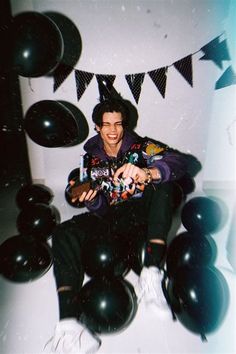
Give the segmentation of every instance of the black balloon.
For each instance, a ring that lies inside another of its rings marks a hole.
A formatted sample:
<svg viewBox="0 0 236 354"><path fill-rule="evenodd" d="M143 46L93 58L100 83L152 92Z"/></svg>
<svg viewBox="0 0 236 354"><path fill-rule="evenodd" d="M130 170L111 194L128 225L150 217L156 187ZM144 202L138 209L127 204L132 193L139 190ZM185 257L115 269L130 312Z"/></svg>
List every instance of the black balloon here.
<svg viewBox="0 0 236 354"><path fill-rule="evenodd" d="M68 145L72 143L77 139L78 133L78 126L75 119L73 115L65 106L58 102L51 100L44 100L36 103L31 106L26 113L24 123L24 127L30 138L36 143L42 146L47 147L63 147Z"/></svg>
<svg viewBox="0 0 236 354"><path fill-rule="evenodd" d="M168 248L166 262L167 268L167 272L168 276L173 276L178 269L183 266L201 266L210 265L214 263L215 257L214 250L211 244L205 236L198 237L187 232L183 232L175 237L171 242Z"/></svg>
<svg viewBox="0 0 236 354"><path fill-rule="evenodd" d="M127 272L128 268L128 258L127 249L122 241L121 236L120 237L116 235L108 233L103 235L96 235L96 234L85 242L82 249L82 260L85 272L91 277L105 275L109 277L114 276L118 276L122 275Z"/></svg>
<svg viewBox="0 0 236 354"><path fill-rule="evenodd" d="M65 198L66 200L69 205L75 208L84 208L84 203L80 203L78 199L73 200L72 191L72 187L70 183L68 183L65 189L65 194L64 192ZM84 179L82 183L80 181L79 183L80 179L77 175L76 169L72 171L68 177L68 182L75 182L77 186L79 184L77 183L82 184L89 181L89 179Z"/></svg>
<svg viewBox="0 0 236 354"><path fill-rule="evenodd" d="M79 178L80 174L80 168L76 168L74 169L69 173L68 178L68 183L73 179Z"/></svg>
<svg viewBox="0 0 236 354"><path fill-rule="evenodd" d="M64 51L63 56L59 65L56 69L53 74L55 74L61 80L57 80L57 85L60 85L61 81L64 81L74 69L79 60L82 50L82 40L78 29L78 25L76 24L69 18L63 13L60 13L53 11L43 13L47 16L56 24L60 31L63 39L64 47Z"/></svg>
<svg viewBox="0 0 236 354"><path fill-rule="evenodd" d="M194 197L187 202L184 206L182 210L181 219L183 224L188 231L195 233L204 234L208 234L217 231L221 223L222 217L222 212L220 207L216 201L207 197Z"/></svg>
<svg viewBox="0 0 236 354"><path fill-rule="evenodd" d="M31 281L37 279L43 275L48 271L52 264L52 256L50 248L47 244L38 242L32 242L18 235L12 237L8 239L0 245L0 271L3 276L8 279L15 282L26 282Z"/></svg>
<svg viewBox="0 0 236 354"><path fill-rule="evenodd" d="M17 226L18 230L21 235L26 235L29 237L33 237L37 238L41 240L46 240L50 235L51 237L52 232L56 225L60 223L60 215L58 211L54 206L41 203L35 203L34 205L30 205L29 207L22 209L17 218Z"/></svg>
<svg viewBox="0 0 236 354"><path fill-rule="evenodd" d="M23 12L13 18L11 29L11 35L8 39L10 43L9 44L10 58L12 69L16 70L19 75L26 77L39 77L53 71L60 62L63 55L63 41L61 33L55 23L48 17L40 13L34 12Z"/></svg>
<svg viewBox="0 0 236 354"><path fill-rule="evenodd" d="M132 286L126 280L115 277L110 279L104 278L93 278L83 286L78 296L80 308L81 308L82 312L80 319L89 329L97 333L113 333L124 329L130 324L136 313L137 307L137 300L134 291L131 290Z"/></svg>
<svg viewBox="0 0 236 354"><path fill-rule="evenodd" d="M89 127L88 122L86 118L80 109L68 101L60 100L61 101L57 101L62 104L73 114L75 121L76 121L79 128L78 135L75 141L68 146L74 146L80 144L86 140L89 134ZM60 70L60 67L57 69Z"/></svg>
<svg viewBox="0 0 236 354"><path fill-rule="evenodd" d="M68 188L71 186L68 184L65 190L65 191L64 195L67 203L74 208L84 208L84 203L80 203L78 200L72 201L71 196L72 195L68 192Z"/></svg>
<svg viewBox="0 0 236 354"><path fill-rule="evenodd" d="M229 299L229 292L227 284L222 274L214 267L183 267L178 269L174 277L170 278L168 286L168 294L171 306L179 321L188 329L193 332L201 335L204 340L205 338L205 334L211 333L219 327L225 316L227 311Z"/></svg>
<svg viewBox="0 0 236 354"><path fill-rule="evenodd" d="M26 184L28 185L23 185L18 191L16 196L16 200L17 206L21 209L27 207L36 203L50 204L52 201L54 196L52 190L48 187L42 184Z"/></svg>

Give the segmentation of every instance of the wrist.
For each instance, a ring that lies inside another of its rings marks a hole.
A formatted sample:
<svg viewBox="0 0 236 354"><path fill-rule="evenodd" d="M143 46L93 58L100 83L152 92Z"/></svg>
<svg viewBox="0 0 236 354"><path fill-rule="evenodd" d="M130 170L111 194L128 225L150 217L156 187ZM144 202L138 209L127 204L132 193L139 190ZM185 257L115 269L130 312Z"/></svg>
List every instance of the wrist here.
<svg viewBox="0 0 236 354"><path fill-rule="evenodd" d="M145 181L144 179L144 184L147 185L151 183L153 179L151 171L149 168L143 168L142 170L145 172L146 176Z"/></svg>

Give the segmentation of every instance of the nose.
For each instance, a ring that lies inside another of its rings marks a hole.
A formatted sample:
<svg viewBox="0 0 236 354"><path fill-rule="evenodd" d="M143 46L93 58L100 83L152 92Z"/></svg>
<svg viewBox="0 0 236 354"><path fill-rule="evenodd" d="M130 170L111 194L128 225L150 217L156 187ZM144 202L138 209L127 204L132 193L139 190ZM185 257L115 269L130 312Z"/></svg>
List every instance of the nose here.
<svg viewBox="0 0 236 354"><path fill-rule="evenodd" d="M111 127L111 132L116 132L117 128L115 124L113 124L109 127Z"/></svg>

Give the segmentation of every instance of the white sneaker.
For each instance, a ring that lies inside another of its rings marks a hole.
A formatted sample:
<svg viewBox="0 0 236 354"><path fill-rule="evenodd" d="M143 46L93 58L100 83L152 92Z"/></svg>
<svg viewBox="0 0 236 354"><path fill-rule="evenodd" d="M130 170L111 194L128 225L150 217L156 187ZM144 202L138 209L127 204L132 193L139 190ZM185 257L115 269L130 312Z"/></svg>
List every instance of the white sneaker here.
<svg viewBox="0 0 236 354"><path fill-rule="evenodd" d="M58 322L56 326L54 335L48 342L45 346L45 349L50 343L50 351L46 353L56 353L65 354L69 353L80 354L91 354L96 352L101 346L101 342L100 338L93 334L86 328L75 319L66 319Z"/></svg>
<svg viewBox="0 0 236 354"><path fill-rule="evenodd" d="M135 291L139 304L142 300L148 309L155 310L159 315L169 312L170 314L170 309L168 305L162 289L162 282L164 273L156 267L143 267L137 283L135 287Z"/></svg>

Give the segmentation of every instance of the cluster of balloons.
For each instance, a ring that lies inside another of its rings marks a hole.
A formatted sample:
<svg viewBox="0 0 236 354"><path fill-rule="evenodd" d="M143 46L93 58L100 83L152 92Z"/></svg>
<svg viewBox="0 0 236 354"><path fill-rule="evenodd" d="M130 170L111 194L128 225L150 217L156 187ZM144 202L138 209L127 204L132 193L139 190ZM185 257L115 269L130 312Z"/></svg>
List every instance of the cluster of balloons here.
<svg viewBox="0 0 236 354"><path fill-rule="evenodd" d="M6 278L15 282L25 282L34 280L42 276L48 271L52 264L52 256L51 249L47 241L56 225L60 222L60 215L57 209L51 204L53 197L52 191L47 187L41 184L29 184L21 187L17 193L16 198L16 202L20 212L17 218L17 227L19 234L9 238L0 245L0 273Z"/></svg>
<svg viewBox="0 0 236 354"><path fill-rule="evenodd" d="M91 330L97 333L112 333L123 330L132 322L137 310L137 299L132 285L122 277L126 274L128 267L128 257L127 252L121 242L119 237L108 232L107 234L94 236L84 243L82 250L82 262L85 271L91 278L82 288L78 297L82 314L80 318Z"/></svg>
<svg viewBox="0 0 236 354"><path fill-rule="evenodd" d="M3 69L7 71L14 71L20 76L33 78L52 74L60 65L64 52L64 40L61 31L55 22L49 16L37 12L30 11L23 12L13 17L11 23L4 34L8 39L4 54L5 60ZM24 129L35 143L45 147L64 147L73 144L77 141L79 129L77 120L71 110L63 104L59 102L51 100L43 100L32 105L27 111L24 122Z"/></svg>
<svg viewBox="0 0 236 354"><path fill-rule="evenodd" d="M60 215L57 209L51 203L53 196L51 190L47 187L40 184L24 185L18 192L16 198L16 202L18 206L21 210L17 218L17 226L19 233L28 237L42 241L46 241L50 237L52 232L55 227L60 221Z"/></svg>
<svg viewBox="0 0 236 354"><path fill-rule="evenodd" d="M218 203L214 200L210 198L201 196L190 199L184 206L182 210L181 217L182 222L187 231L183 232L175 237L170 244L168 248L166 263L167 278L166 295L173 313L186 328L195 333L200 334L204 341L207 334L217 329L222 322L227 312L229 297L229 292L227 283L223 275L214 265L216 254L216 247L215 243L211 237L211 233L217 230L220 226L222 219L222 211Z"/></svg>

